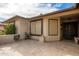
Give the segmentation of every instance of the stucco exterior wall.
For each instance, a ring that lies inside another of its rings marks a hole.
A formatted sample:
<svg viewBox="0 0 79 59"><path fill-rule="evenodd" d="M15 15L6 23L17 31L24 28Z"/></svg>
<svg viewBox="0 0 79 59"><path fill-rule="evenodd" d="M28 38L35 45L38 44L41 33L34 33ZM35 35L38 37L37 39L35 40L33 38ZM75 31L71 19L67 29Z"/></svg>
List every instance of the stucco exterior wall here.
<svg viewBox="0 0 79 59"><path fill-rule="evenodd" d="M29 29L28 26L29 28L28 20L20 19L22 18L17 18L16 22L15 20L16 31L18 35L19 33L21 38L19 39L24 39L24 38L25 34L24 36L25 32L29 33Z"/></svg>

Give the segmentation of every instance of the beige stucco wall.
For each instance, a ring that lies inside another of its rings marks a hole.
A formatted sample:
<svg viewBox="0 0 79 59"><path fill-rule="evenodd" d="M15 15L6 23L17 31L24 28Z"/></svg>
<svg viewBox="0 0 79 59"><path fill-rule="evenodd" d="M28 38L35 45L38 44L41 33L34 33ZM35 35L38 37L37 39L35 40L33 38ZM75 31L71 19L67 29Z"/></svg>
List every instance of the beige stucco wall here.
<svg viewBox="0 0 79 59"><path fill-rule="evenodd" d="M21 39L24 39L24 36L25 32L29 33L29 24L28 20L23 19L19 18L17 18L17 20L15 22L16 30L17 34L20 34Z"/></svg>

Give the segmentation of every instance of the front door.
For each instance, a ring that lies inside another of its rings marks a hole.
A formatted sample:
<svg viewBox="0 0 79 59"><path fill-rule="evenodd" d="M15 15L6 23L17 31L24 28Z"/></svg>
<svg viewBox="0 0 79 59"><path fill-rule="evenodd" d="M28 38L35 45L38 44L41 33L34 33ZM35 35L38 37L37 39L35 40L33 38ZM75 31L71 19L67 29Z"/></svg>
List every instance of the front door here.
<svg viewBox="0 0 79 59"><path fill-rule="evenodd" d="M76 22L70 22L68 23L63 23L63 35L64 39L70 39L70 40L74 38L74 36L78 36L77 35L78 30L77 32L78 27L78 23Z"/></svg>

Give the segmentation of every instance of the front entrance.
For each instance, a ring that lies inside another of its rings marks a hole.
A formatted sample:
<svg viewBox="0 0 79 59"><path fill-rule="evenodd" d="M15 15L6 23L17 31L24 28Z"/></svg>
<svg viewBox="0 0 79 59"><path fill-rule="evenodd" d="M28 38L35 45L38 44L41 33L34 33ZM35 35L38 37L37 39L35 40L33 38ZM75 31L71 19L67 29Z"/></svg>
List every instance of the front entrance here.
<svg viewBox="0 0 79 59"><path fill-rule="evenodd" d="M63 38L69 40L75 39L74 38L74 36L77 36L78 30L78 23L76 22L69 22L67 23L63 23Z"/></svg>

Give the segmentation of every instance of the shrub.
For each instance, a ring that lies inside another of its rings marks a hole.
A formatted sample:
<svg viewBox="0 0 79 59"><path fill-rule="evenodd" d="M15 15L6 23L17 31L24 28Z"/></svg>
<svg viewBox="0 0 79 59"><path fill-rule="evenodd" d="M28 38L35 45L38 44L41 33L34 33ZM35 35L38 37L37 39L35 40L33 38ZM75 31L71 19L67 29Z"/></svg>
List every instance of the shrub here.
<svg viewBox="0 0 79 59"><path fill-rule="evenodd" d="M5 27L5 33L8 34L15 34L16 32L16 28L14 24L7 24Z"/></svg>

